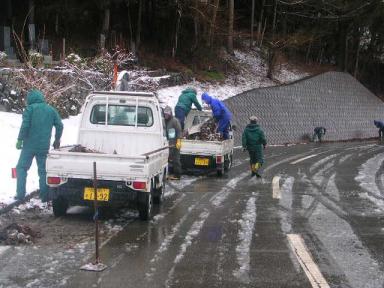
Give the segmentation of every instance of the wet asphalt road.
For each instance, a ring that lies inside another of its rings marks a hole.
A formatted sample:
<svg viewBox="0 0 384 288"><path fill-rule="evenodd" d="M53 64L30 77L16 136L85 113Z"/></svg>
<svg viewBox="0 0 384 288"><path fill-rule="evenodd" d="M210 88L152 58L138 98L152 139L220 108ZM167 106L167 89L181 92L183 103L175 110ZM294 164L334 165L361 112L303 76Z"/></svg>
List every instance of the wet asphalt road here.
<svg viewBox="0 0 384 288"><path fill-rule="evenodd" d="M384 212L383 177L384 147L373 142L367 143L354 143L297 145L288 147L271 147L266 150L266 161L262 180L250 177L246 153L236 151L234 165L227 177L188 177L167 187L167 196L162 206L158 208L152 221L148 223L137 220L135 215L129 214L121 224L122 230L111 234L104 239L100 257L109 268L100 273L79 271L79 267L92 257L92 238L86 238L79 247L58 246L11 248L0 254L0 287L384 287ZM76 216L69 219L60 219L55 221L76 221Z"/></svg>

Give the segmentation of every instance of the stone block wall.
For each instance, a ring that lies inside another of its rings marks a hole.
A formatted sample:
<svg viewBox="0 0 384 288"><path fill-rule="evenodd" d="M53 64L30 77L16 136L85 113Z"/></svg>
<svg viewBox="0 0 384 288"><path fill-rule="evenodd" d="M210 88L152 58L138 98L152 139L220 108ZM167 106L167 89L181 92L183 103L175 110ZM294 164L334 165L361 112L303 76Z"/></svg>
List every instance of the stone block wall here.
<svg viewBox="0 0 384 288"><path fill-rule="evenodd" d="M241 133L249 121L249 116L255 115L260 119L259 123L264 130L269 144L298 143L308 141L313 134L314 127L323 125L327 130L325 140L341 140L370 138L378 136L378 130L372 122L376 119L384 119L384 103L349 74L340 72L328 72L317 76L286 85L251 90L228 99L225 102L234 115L234 122L238 128L235 134L237 146L241 144Z"/></svg>

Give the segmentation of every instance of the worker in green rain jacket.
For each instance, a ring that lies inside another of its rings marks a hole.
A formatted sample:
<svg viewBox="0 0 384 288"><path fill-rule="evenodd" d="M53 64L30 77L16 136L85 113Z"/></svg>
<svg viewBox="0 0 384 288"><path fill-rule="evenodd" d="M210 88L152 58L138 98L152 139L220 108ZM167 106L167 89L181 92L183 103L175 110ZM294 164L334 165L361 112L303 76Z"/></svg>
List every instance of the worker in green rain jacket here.
<svg viewBox="0 0 384 288"><path fill-rule="evenodd" d="M175 108L175 116L179 121L181 125L181 128L184 129L184 125L185 119L189 113L193 105L201 112L202 108L196 96L197 92L196 89L192 88L188 88L184 90L183 90L179 98Z"/></svg>
<svg viewBox="0 0 384 288"><path fill-rule="evenodd" d="M27 95L27 106L23 113L22 122L17 141L16 148L21 151L19 160L16 167L17 179L17 183L16 200L20 200L24 199L26 192L26 185L27 173L31 165L34 157L36 160L38 168L40 193L40 197L43 202L47 201L48 188L46 182L46 160L50 144L52 131L52 127L55 126L55 138L53 146L57 150L60 146L60 140L63 130L63 125L60 117L56 109L47 104L41 91L37 90L31 90Z"/></svg>
<svg viewBox="0 0 384 288"><path fill-rule="evenodd" d="M246 127L242 135L242 147L249 152L252 176L262 177L260 176L259 171L264 162L263 150L266 146L267 142L264 133L258 124L258 120L256 116L250 116L250 123Z"/></svg>

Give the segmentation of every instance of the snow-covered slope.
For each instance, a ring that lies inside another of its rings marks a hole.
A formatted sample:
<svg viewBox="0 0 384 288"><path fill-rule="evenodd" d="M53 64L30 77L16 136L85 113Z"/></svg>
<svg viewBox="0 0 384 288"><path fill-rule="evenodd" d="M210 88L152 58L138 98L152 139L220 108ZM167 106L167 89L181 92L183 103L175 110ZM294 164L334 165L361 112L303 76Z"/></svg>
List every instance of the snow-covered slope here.
<svg viewBox="0 0 384 288"><path fill-rule="evenodd" d="M223 100L241 93L255 88L272 86L289 83L303 78L310 75L291 68L287 65L283 65L276 67L276 71L274 76L275 81L266 78L267 72L267 66L264 60L260 57L260 53L255 50L244 52L236 50L234 56L230 59L238 66L240 71L229 76L227 80L222 83L204 83L196 81L183 85L169 87L158 90L158 95L161 102L172 107L176 105L179 94L180 95L181 91L189 87L193 87L197 89L199 102L201 101L200 97L203 92L207 92L214 97Z"/></svg>

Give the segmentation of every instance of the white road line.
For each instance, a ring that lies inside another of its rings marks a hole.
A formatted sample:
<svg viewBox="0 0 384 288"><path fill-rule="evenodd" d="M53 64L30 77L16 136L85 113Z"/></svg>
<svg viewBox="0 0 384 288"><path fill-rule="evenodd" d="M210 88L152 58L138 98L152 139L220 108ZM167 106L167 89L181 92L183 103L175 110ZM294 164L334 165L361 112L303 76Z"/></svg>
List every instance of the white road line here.
<svg viewBox="0 0 384 288"><path fill-rule="evenodd" d="M306 160L317 156L319 154L313 154L306 157L302 158L301 158L297 160L290 163L292 165L299 163Z"/></svg>
<svg viewBox="0 0 384 288"><path fill-rule="evenodd" d="M272 195L274 199L279 199L281 198L280 185L280 176L274 176L272 182Z"/></svg>
<svg viewBox="0 0 384 288"><path fill-rule="evenodd" d="M314 262L301 236L297 234L287 234L288 239L292 250L305 273L311 283L312 287L317 288L328 288L330 287L318 267Z"/></svg>

